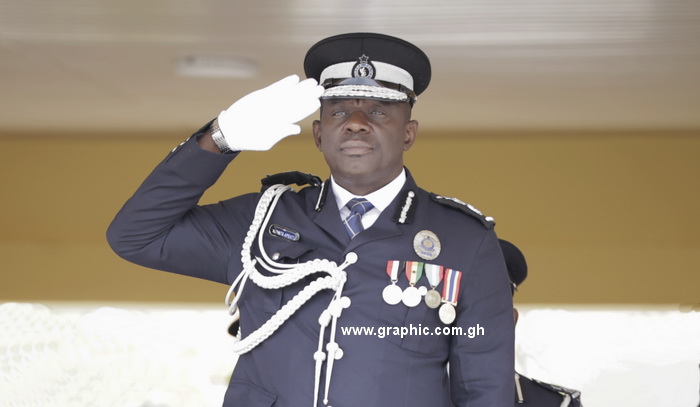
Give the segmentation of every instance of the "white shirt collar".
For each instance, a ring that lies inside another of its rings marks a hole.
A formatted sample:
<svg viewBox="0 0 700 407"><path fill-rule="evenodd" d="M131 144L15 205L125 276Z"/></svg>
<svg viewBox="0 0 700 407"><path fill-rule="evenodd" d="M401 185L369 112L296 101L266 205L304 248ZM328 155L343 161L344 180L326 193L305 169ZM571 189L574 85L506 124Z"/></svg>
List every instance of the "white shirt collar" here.
<svg viewBox="0 0 700 407"><path fill-rule="evenodd" d="M363 197L369 200L374 206L374 208L381 212L389 205L400 191L405 183L407 176L404 168L399 175L395 179L385 186ZM332 190L336 200L339 210L343 211L343 209L349 200L357 196L348 191L336 183L332 176L331 177Z"/></svg>

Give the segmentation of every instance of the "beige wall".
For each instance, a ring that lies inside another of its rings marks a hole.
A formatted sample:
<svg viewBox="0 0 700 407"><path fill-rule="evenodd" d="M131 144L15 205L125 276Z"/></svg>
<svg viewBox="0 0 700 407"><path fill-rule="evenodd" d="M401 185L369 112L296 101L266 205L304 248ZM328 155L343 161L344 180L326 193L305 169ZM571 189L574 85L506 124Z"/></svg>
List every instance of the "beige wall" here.
<svg viewBox="0 0 700 407"><path fill-rule="evenodd" d="M519 245L529 261L530 275L516 298L521 303L629 303L674 304L700 302L700 227L698 179L700 175L700 132L648 132L553 134L428 134L424 130L406 161L419 184L428 190L464 200L496 218L498 235ZM103 233L114 214L158 161L187 135L184 131L181 136L118 134L95 137L0 134L0 175L2 182L0 225L0 301L176 301L221 302L226 292L226 286L141 268L119 259L107 246ZM325 165L307 135L285 140L271 152L242 154L204 198L207 203L259 188L259 179L267 174L296 169L327 176Z"/></svg>

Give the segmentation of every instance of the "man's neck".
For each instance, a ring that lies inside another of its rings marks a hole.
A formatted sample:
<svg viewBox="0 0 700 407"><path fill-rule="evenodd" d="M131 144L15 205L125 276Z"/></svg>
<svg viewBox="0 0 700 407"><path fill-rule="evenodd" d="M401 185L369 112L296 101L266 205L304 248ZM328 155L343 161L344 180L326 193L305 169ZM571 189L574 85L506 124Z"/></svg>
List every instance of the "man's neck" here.
<svg viewBox="0 0 700 407"><path fill-rule="evenodd" d="M369 183L365 182L367 177L357 180L346 178L338 177L331 175L334 184L343 188L355 196L366 196L382 189L394 181L398 177L403 175L405 179L405 169L402 167L400 171L393 177L382 182L373 182Z"/></svg>
<svg viewBox="0 0 700 407"><path fill-rule="evenodd" d="M348 190L341 185L337 183L335 178L331 175L332 190L339 208L346 204L348 200L354 197L364 197L369 199L379 211L383 211L386 206L388 206L404 185L407 179L407 175L405 170L402 170L397 176L384 186L366 194L357 194L352 191Z"/></svg>

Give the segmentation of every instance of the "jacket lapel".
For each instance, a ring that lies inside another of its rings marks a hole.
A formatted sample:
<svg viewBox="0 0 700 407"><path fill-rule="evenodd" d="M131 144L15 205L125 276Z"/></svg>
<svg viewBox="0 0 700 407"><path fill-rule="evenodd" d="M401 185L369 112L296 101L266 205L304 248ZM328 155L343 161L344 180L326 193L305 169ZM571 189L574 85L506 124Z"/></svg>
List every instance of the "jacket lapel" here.
<svg viewBox="0 0 700 407"><path fill-rule="evenodd" d="M345 246L351 241L341 222L336 200L332 191L328 191L325 202L320 212L314 212L316 215L313 221L330 236L339 243Z"/></svg>

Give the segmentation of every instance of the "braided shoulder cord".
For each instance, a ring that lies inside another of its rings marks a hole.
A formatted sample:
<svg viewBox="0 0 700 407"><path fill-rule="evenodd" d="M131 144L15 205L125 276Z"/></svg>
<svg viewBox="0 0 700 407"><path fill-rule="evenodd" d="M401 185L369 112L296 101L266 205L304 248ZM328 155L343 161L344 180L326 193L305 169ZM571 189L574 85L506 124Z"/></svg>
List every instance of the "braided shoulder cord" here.
<svg viewBox="0 0 700 407"><path fill-rule="evenodd" d="M351 256L339 267L335 262L324 259L317 259L294 265L278 264L269 260L262 246L262 238L258 237L260 248L266 261L257 257L253 258L251 254L251 249L257 235L266 226L275 207L283 193L292 188L284 185L274 185L267 189L260 199L256 208L254 218L244 241L241 253L243 266L243 270L231 286L226 297L226 303L229 307L230 315L236 312L237 302L248 278L259 287L266 289L279 289L295 283L311 274L322 272L329 274L313 281L293 297L266 322L251 334L237 342L234 346L234 351L240 355L252 350L270 336L303 305L322 289L333 289L338 294L345 282L346 278L345 268L354 262L355 258ZM265 276L256 269L257 264L263 265L267 269L279 274L274 276ZM239 285L239 291L237 295L234 290ZM285 266L287 270L278 270Z"/></svg>

